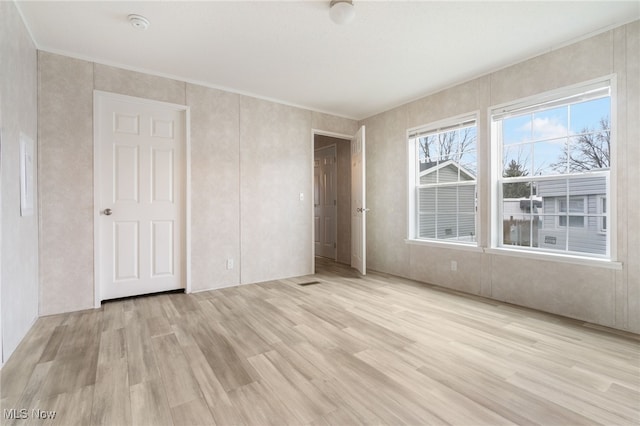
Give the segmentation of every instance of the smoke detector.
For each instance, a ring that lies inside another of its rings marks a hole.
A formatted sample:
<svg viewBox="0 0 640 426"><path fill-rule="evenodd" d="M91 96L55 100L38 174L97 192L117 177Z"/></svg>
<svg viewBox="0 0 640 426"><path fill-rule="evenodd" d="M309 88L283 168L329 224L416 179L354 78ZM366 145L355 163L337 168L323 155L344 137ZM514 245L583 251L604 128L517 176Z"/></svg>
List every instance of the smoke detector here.
<svg viewBox="0 0 640 426"><path fill-rule="evenodd" d="M129 16L128 14L128 19L132 26L134 28L141 31L145 30L149 27L150 23L148 19L143 16L135 14L130 14Z"/></svg>

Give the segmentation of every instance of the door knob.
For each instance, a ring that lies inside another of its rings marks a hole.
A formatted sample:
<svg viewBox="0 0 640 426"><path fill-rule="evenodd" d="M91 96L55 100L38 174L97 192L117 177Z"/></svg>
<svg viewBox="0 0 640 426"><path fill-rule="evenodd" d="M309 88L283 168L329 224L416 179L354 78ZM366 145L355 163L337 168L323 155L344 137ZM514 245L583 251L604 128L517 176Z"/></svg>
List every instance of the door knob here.
<svg viewBox="0 0 640 426"><path fill-rule="evenodd" d="M104 210L103 213L108 216L113 214L112 210L110 208L108 208Z"/></svg>

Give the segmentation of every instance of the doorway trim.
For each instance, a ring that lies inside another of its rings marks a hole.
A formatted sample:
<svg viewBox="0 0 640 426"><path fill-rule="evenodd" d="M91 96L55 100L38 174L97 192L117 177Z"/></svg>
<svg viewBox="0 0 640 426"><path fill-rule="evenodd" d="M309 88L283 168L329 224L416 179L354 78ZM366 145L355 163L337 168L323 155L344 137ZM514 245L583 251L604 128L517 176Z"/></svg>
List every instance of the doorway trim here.
<svg viewBox="0 0 640 426"><path fill-rule="evenodd" d="M353 140L353 135L344 134L312 128L311 133L311 150L312 154L311 159L311 168L310 175L311 193L313 195L314 187L314 171L315 149L315 136L325 136L337 138L347 141ZM311 225L310 229L311 259L311 274L315 274L315 238L314 231L315 233L314 216L314 195L309 196L310 211L311 209L310 220ZM336 249L336 258L338 253ZM337 224L336 226L336 233L337 231ZM336 238L336 245L337 243L337 236Z"/></svg>
<svg viewBox="0 0 640 426"><path fill-rule="evenodd" d="M99 146L100 137L98 123L101 111L99 100L104 99L109 99L146 105L167 107L184 113L184 138L185 142L184 149L183 166L184 173L182 177L184 194L182 207L184 214L183 228L184 236L182 243L183 259L183 278L185 285L185 293L191 293L191 152L190 129L190 110L189 106L136 97L98 90L94 90L93 99L93 185L94 192L93 213L94 247L94 308L100 308L101 304L100 271L101 237L99 222L102 202L101 190L101 158Z"/></svg>

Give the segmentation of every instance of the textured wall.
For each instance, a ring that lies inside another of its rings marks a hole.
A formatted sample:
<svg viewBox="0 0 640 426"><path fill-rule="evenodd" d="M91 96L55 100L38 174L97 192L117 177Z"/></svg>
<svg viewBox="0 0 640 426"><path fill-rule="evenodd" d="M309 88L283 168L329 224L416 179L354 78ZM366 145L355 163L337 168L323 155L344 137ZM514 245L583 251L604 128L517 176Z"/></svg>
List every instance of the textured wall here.
<svg viewBox="0 0 640 426"><path fill-rule="evenodd" d="M38 143L41 155L38 172L41 183L39 205L41 221L40 246L40 293L41 297L40 314L45 315L93 307L93 125L93 65L89 62L39 52Z"/></svg>
<svg viewBox="0 0 640 426"><path fill-rule="evenodd" d="M311 205L312 199L311 175L312 171L311 122L311 112L275 103L242 96L240 100L240 155L241 257L241 283L249 283L312 273Z"/></svg>
<svg viewBox="0 0 640 426"><path fill-rule="evenodd" d="M338 134L348 136L354 136L359 127L356 121L323 113L316 112L312 112L312 127L314 130L327 131Z"/></svg>
<svg viewBox="0 0 640 426"><path fill-rule="evenodd" d="M7 360L38 315L38 221L37 206L38 178L34 175L35 193L33 216L20 217L20 169L19 165L20 133L26 134L33 142L35 159L34 174L36 176L38 150L37 145L37 55L36 50L13 2L0 2L0 93L1 169L0 230L1 239L0 258L0 335L2 352L0 356L2 362Z"/></svg>
<svg viewBox="0 0 640 426"><path fill-rule="evenodd" d="M240 284L240 192L239 95L213 89L187 84L187 102L191 107L191 147L192 171L191 176L192 208L192 287L194 291ZM233 259L235 264L233 269L226 269L226 259Z"/></svg>
<svg viewBox="0 0 640 426"><path fill-rule="evenodd" d="M41 251L42 263L41 273L42 315L89 308L93 307L93 89L190 106L191 120L191 218L192 222L191 259L192 290L197 291L311 273L312 127L329 132L353 134L358 124L354 121L164 78L74 59L45 52L39 52L40 114L39 138L43 156L38 173L44 181L40 206L42 221ZM226 259L234 259L234 267L227 270ZM306 196L302 202L299 198L301 191Z"/></svg>
<svg viewBox="0 0 640 426"><path fill-rule="evenodd" d="M368 219L368 260L370 268L542 310L613 327L640 332L640 197L639 192L640 134L640 21L632 23L506 68L364 120L367 130L367 179L368 205L371 209ZM488 167L490 148L487 112L490 106L612 74L617 75L617 148L615 154L617 167L612 176L616 183L617 231L614 243L618 261L623 264L622 270L553 261L537 260L486 252L482 248L490 247L490 171ZM479 192L479 248L474 250L407 244L407 222L406 129L469 112L479 113L479 154L481 162ZM450 260L458 261L458 272L450 272Z"/></svg>
<svg viewBox="0 0 640 426"><path fill-rule="evenodd" d="M184 82L127 70L100 64L94 64L95 75L94 89L103 91L124 94L131 96L184 105L186 94L186 85Z"/></svg>
<svg viewBox="0 0 640 426"><path fill-rule="evenodd" d="M619 70L619 91L622 95L618 101L618 117L621 145L616 156L623 169L618 176L618 237L619 256L626 266L624 270L616 273L616 323L621 324L627 322L630 329L640 332L640 190L640 108L640 20L615 30L614 70Z"/></svg>

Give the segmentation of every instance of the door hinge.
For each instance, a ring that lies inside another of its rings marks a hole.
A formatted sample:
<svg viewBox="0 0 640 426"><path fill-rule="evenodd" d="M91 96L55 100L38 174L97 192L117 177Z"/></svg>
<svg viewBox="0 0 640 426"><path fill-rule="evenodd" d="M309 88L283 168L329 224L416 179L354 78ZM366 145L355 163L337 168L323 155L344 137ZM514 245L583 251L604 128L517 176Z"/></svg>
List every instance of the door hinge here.
<svg viewBox="0 0 640 426"><path fill-rule="evenodd" d="M338 205L337 204L337 200L334 200L334 206Z"/></svg>

